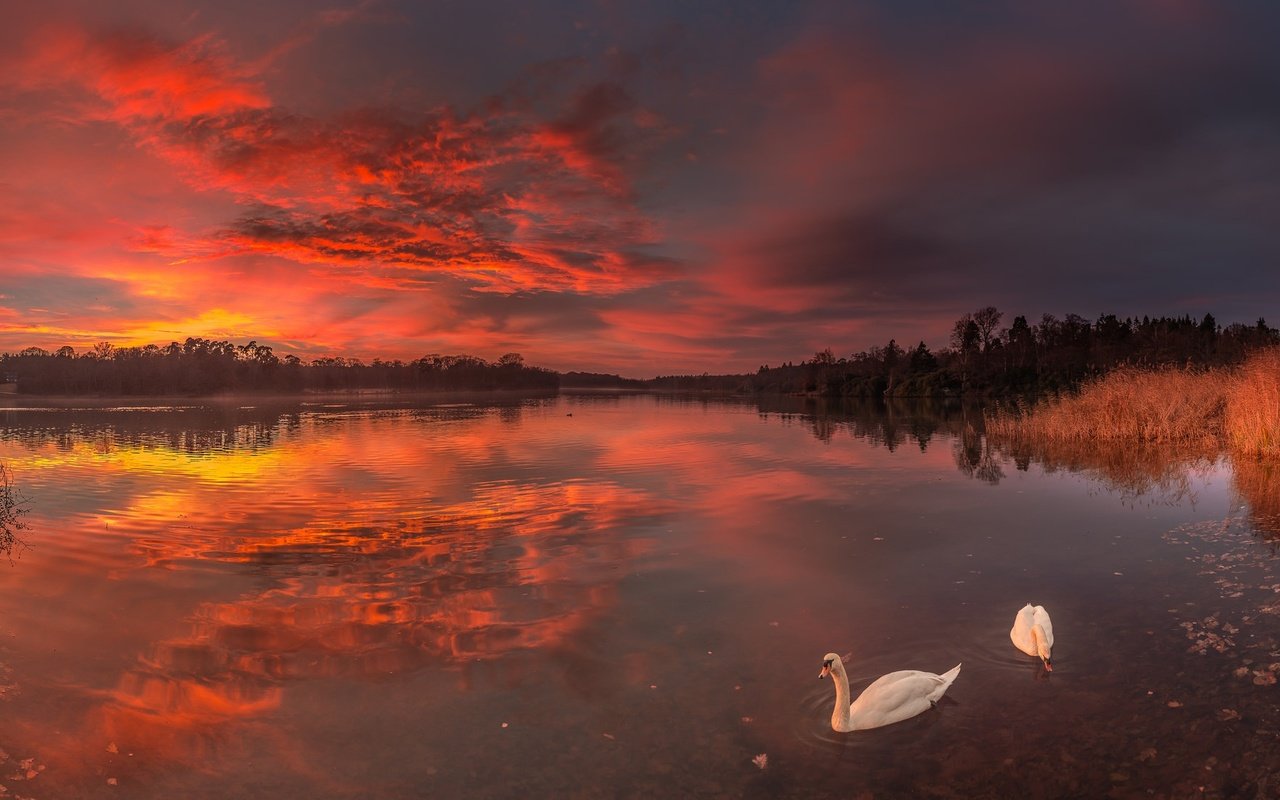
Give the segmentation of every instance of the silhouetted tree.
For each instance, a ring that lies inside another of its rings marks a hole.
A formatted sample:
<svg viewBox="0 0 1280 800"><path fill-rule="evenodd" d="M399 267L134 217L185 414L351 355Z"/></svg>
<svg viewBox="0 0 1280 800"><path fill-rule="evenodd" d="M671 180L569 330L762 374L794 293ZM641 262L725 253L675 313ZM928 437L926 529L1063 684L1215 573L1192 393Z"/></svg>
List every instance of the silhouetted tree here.
<svg viewBox="0 0 1280 800"><path fill-rule="evenodd" d="M987 306L973 313L971 319L977 330L982 352L984 355L990 353L995 333L1003 316L1002 312L998 311L994 306Z"/></svg>
<svg viewBox="0 0 1280 800"><path fill-rule="evenodd" d="M367 366L359 358L321 357L306 365L296 355L277 356L270 346L251 341L242 345L193 337L164 346L118 347L104 341L78 358L70 348L61 348L54 356L38 347L0 356L0 369L17 376L20 393L127 395L148 394L180 394L193 395L234 392L370 389L399 390L484 390L491 389L554 390L558 385L557 373L525 365L520 354L508 354L494 364L470 355L428 357L421 362L376 361Z"/></svg>

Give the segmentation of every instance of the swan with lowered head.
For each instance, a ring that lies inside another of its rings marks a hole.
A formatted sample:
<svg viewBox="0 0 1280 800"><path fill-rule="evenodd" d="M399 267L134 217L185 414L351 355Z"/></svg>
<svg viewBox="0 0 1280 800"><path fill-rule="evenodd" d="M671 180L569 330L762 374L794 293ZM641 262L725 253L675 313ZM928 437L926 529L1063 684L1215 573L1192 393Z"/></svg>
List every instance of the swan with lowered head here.
<svg viewBox="0 0 1280 800"><path fill-rule="evenodd" d="M1051 652L1054 642L1052 624L1048 613L1043 606L1032 606L1029 602L1016 615L1014 624L1010 632L1010 638L1017 648L1028 655L1037 656L1042 660L1046 671L1052 672Z"/></svg>
<svg viewBox="0 0 1280 800"><path fill-rule="evenodd" d="M877 728L911 718L932 707L940 699L959 673L961 665L957 664L954 668L941 675L915 670L903 670L886 674L872 683L850 704L848 678L840 656L829 652L824 659L819 679L831 674L835 687L836 699L831 721L833 730L840 732Z"/></svg>

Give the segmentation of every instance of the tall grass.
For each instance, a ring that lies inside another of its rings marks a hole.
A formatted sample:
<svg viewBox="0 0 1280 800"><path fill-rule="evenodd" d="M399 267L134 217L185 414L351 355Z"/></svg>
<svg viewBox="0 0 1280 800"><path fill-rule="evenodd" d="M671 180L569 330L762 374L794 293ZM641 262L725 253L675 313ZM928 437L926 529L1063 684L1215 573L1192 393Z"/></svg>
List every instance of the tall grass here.
<svg viewBox="0 0 1280 800"><path fill-rule="evenodd" d="M1082 386L1078 393L1049 399L1018 411L998 411L987 415L986 428L989 435L1001 439L1061 442L1089 442L1093 441L1172 444L1191 443L1220 438L1223 428L1223 411L1226 401L1219 370L1210 372L1185 369L1168 369L1155 371L1121 368Z"/></svg>
<svg viewBox="0 0 1280 800"><path fill-rule="evenodd" d="M1076 394L1048 399L1024 408L991 412L986 417L986 431L992 439L1008 444L1061 444L1095 442L1142 444L1169 444L1199 448L1214 445L1228 447L1234 454L1280 456L1280 347L1256 352L1237 368L1208 370L1169 368L1149 370L1121 368L1084 385Z"/></svg>
<svg viewBox="0 0 1280 800"><path fill-rule="evenodd" d="M1280 456L1280 347L1254 353L1234 374L1226 389L1225 434L1228 445L1234 452L1258 456Z"/></svg>

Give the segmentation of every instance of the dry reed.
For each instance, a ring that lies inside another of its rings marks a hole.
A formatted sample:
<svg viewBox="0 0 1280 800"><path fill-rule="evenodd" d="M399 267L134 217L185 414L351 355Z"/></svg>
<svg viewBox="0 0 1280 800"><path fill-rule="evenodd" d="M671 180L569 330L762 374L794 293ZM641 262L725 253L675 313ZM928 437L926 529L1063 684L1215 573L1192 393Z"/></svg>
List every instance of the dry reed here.
<svg viewBox="0 0 1280 800"><path fill-rule="evenodd" d="M1214 444L1228 447L1235 455L1280 456L1280 347L1255 352L1239 368L1207 370L1172 368L1145 370L1124 367L1083 385L1076 394L1044 400L1032 406L1012 411L997 411L987 414L986 431L994 440L1006 443L1056 443L1091 442L1188 445L1199 448Z"/></svg>
<svg viewBox="0 0 1280 800"><path fill-rule="evenodd" d="M1191 444L1218 439L1222 434L1225 399L1220 373L1183 369L1145 370L1121 368L1086 384L1076 394L1049 399L1017 412L994 412L987 417L986 433L998 439L1061 442L1090 442L1095 441L1169 444Z"/></svg>
<svg viewBox="0 0 1280 800"><path fill-rule="evenodd" d="M1280 347L1256 352L1235 372L1226 390L1225 433L1228 445L1236 453L1255 456L1280 456Z"/></svg>

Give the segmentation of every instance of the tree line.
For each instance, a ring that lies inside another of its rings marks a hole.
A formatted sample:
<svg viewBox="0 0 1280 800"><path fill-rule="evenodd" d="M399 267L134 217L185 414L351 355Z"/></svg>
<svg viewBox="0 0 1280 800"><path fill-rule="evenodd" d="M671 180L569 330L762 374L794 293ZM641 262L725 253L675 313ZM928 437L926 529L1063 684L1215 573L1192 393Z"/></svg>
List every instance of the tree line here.
<svg viewBox="0 0 1280 800"><path fill-rule="evenodd" d="M812 393L848 397L909 397L986 396L1052 393L1073 388L1085 380L1123 365L1146 367L1177 365L1204 368L1235 365L1256 349L1280 344L1280 332L1260 318L1252 325L1234 323L1222 327L1210 313L1198 320L1190 316L1125 318L1105 313L1093 321L1071 313L1061 319L1047 313L1034 325L1017 315L1007 327L1000 327L1005 315L991 305L960 317L953 326L948 347L933 351L922 341L906 350L894 340L847 357L837 357L829 348L802 362L774 367L762 366L749 382L752 392Z"/></svg>
<svg viewBox="0 0 1280 800"><path fill-rule="evenodd" d="M1122 365L1151 367L1175 364L1206 368L1239 364L1252 350L1280 344L1280 332L1259 318L1256 323L1220 325L1210 313L1197 320L1188 315L1137 318L1103 314L1093 321L1071 313L1060 319L1047 313L1034 325L1021 315L1003 327L1004 314L991 305L961 316L953 325L948 346L932 351L923 340L908 350L891 338L886 345L839 357L830 347L799 363L760 367L755 374L667 375L643 381L589 372L560 373L526 365L520 353L508 353L492 363L476 356L431 354L412 361L345 358L319 358L306 362L293 355L277 356L270 347L251 341L243 345L192 337L166 346L116 347L104 342L81 354L66 346L52 352L34 347L0 357L0 372L23 393L81 395L204 395L234 392L280 392L372 390L415 391L460 391L483 390L557 391L560 387L629 389L641 391L810 394L859 398L997 396L1061 392Z"/></svg>
<svg viewBox="0 0 1280 800"><path fill-rule="evenodd" d="M194 337L165 346L117 347L104 342L79 355L69 346L51 352L35 347L0 355L0 368L5 382L15 382L19 393L77 395L205 395L236 392L280 392L372 390L425 391L463 391L505 389L528 391L557 391L560 376L553 371L526 365L520 353L508 353L492 363L476 356L432 354L410 361L374 359L370 364L355 358L319 358L306 362L293 355L276 356L271 347L252 341L242 345Z"/></svg>

